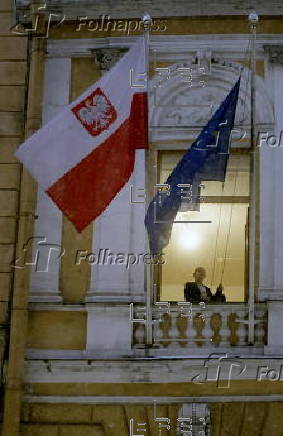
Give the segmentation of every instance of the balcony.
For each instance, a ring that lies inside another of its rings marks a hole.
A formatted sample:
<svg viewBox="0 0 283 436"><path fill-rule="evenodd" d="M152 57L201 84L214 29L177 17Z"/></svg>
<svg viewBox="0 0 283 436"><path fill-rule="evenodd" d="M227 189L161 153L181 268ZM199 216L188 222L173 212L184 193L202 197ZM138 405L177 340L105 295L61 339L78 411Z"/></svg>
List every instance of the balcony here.
<svg viewBox="0 0 283 436"><path fill-rule="evenodd" d="M255 320L254 324L255 336L254 344L251 347L248 340L248 326L249 322L248 303L206 304L205 308L194 304L190 313L179 303L170 304L169 308L163 303L156 303L152 310L153 326L153 350L167 354L185 354L194 355L207 354L213 352L227 352L229 351L243 354L248 353L257 354L263 354L264 346L267 342L267 307L266 303L257 303L255 306ZM140 321L144 315L145 308L138 305L134 307L134 316L132 334L132 345L135 350L143 349L145 342L145 322Z"/></svg>
<svg viewBox="0 0 283 436"><path fill-rule="evenodd" d="M283 356L282 326L283 328L283 301L268 301L254 304L254 323L249 317L249 308L248 303L238 303L206 304L205 308L196 304L192 305L192 310L188 312L183 303L172 303L167 307L165 302L152 304L152 342L146 345L146 307L141 303L112 302L88 303L80 305L64 304L31 304L29 310L39 312L56 312L67 311L84 313L86 322L85 327L84 347L79 349L67 347L62 343L62 347L57 345L55 349L46 347L46 340L52 344L52 330L45 329L46 338L42 346L28 348L25 355L29 359L91 359L131 359L148 357L157 358L195 358L208 356L214 353L228 354L232 356L240 356L250 358L254 357ZM254 325L254 341L249 343L249 325ZM60 317L58 317L58 328L60 328Z"/></svg>

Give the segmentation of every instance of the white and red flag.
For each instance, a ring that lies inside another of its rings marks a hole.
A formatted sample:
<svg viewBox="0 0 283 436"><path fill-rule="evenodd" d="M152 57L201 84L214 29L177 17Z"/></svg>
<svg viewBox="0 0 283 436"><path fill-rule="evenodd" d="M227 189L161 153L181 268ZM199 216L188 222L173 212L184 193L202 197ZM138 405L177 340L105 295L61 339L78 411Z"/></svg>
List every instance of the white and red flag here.
<svg viewBox="0 0 283 436"><path fill-rule="evenodd" d="M60 113L33 135L18 148L15 154L51 198L80 232L94 219L99 216L129 179L134 167L136 149L148 147L148 118L146 81L147 59L145 40L141 37L116 65L78 98L63 109Z"/></svg>

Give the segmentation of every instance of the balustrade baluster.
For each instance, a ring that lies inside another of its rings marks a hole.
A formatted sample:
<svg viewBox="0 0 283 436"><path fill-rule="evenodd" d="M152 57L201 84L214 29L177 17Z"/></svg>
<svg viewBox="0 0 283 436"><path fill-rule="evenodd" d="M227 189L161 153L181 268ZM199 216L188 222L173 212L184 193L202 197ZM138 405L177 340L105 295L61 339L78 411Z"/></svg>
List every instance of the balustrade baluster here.
<svg viewBox="0 0 283 436"><path fill-rule="evenodd" d="M220 333L220 332L222 325L222 318L220 314L218 313L213 313L211 316L210 320L210 324L213 334L211 338L212 340L212 344L217 346L221 343L222 337Z"/></svg>
<svg viewBox="0 0 283 436"><path fill-rule="evenodd" d="M179 334L178 335L178 339L183 340L179 342L179 344L182 348L186 347L188 343L188 342L184 340L187 339L187 331L188 321L188 317L182 316L180 315L182 314L178 314L176 318L176 326Z"/></svg>

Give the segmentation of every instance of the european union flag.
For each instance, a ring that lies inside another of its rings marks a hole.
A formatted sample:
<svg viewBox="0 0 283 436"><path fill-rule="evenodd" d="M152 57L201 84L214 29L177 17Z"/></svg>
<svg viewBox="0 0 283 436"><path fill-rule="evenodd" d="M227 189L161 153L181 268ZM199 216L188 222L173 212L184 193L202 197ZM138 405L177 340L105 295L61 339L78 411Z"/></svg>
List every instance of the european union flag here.
<svg viewBox="0 0 283 436"><path fill-rule="evenodd" d="M165 183L168 187L158 192L150 203L145 219L145 223L148 233L151 254L160 253L170 240L173 222L185 198L187 210L199 210L200 192L200 185L202 181L220 181L224 183L228 158L231 135L231 131L233 128L240 84L240 78L207 124L202 130L199 136L182 158L167 179ZM184 194L184 188L182 185L190 186L190 194L187 198Z"/></svg>

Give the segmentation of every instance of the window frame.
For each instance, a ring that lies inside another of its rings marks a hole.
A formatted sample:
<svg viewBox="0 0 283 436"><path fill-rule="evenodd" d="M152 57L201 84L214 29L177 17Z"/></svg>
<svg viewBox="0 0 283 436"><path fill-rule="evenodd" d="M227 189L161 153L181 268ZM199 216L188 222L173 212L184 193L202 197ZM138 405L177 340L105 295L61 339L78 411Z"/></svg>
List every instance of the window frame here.
<svg viewBox="0 0 283 436"><path fill-rule="evenodd" d="M150 199L152 199L154 194L152 187L161 182L160 181L160 164L159 153L163 151L186 151L188 148L188 141L183 140L175 143L173 142L160 142L152 143L150 144L148 160L154 164L147 167L146 175L151 184L149 189L148 187L148 194ZM162 265L158 264L153 266L153 270L150 275L150 285L153 291L151 297L151 304L153 305L160 301L161 286L162 278ZM231 141L230 154L248 154L250 158L249 161L249 167L252 167L251 162L253 155L249 138L242 142L243 146L239 147L239 143ZM250 259L251 253L249 249L249 241L247 237L245 246L247 247L247 253L245 253L245 266L244 303L249 303L249 285L250 263ZM248 210L250 209L250 205L254 201L252 193L249 185ZM213 203L222 202L223 197L215 196L214 199L219 201L213 201ZM250 234L251 220L248 219L248 234ZM229 201L229 203L233 203L233 201ZM210 201L204 201L208 203ZM223 203L227 203L225 200Z"/></svg>

